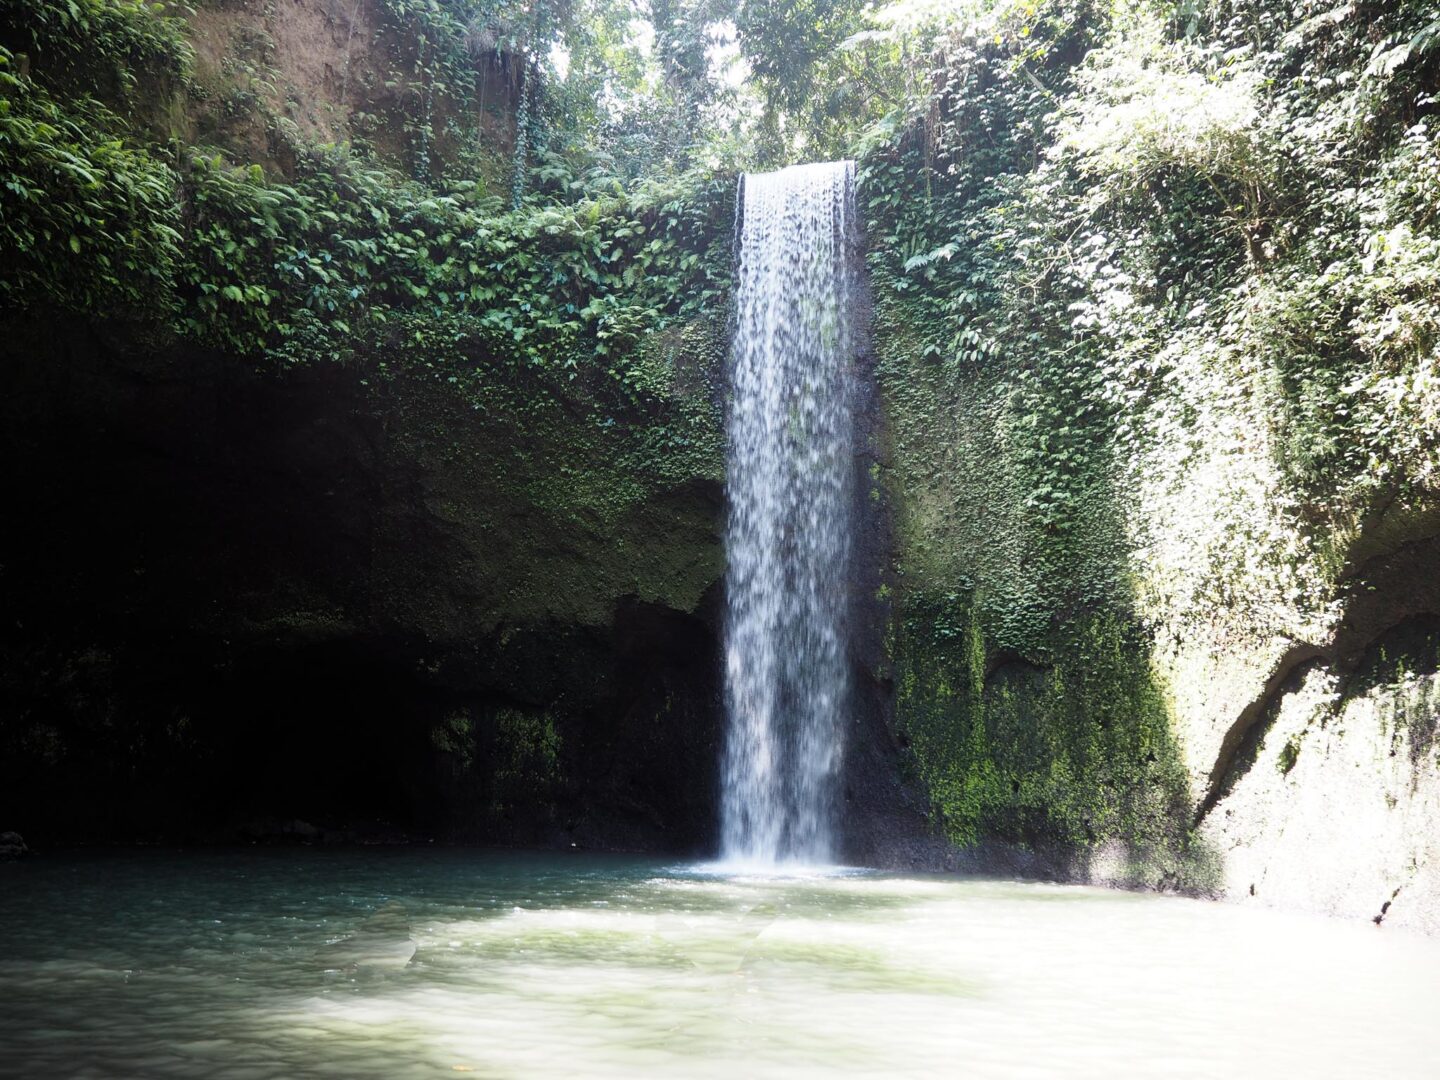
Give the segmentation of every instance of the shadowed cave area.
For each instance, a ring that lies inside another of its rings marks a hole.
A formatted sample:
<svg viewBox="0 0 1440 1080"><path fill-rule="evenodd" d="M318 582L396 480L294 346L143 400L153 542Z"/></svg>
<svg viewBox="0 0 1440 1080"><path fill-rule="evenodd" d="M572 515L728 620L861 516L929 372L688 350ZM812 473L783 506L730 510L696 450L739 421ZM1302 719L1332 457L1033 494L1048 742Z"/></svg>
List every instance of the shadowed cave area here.
<svg viewBox="0 0 1440 1080"><path fill-rule="evenodd" d="M357 375L278 379L228 370L203 356L131 354L82 337L66 348L63 367L22 336L5 355L5 499L25 512L7 516L1 562L12 619L5 629L3 809L22 832L39 840L277 841L441 839L699 852L712 842L719 715L713 600L691 613L621 595L611 599L607 621L486 626L475 591L492 583L454 568L487 555L468 547L476 538L426 506L437 479L396 449ZM701 519L715 515L714 493L695 487L675 494ZM484 489L472 494L476 518L532 513L523 506L487 504Z"/></svg>

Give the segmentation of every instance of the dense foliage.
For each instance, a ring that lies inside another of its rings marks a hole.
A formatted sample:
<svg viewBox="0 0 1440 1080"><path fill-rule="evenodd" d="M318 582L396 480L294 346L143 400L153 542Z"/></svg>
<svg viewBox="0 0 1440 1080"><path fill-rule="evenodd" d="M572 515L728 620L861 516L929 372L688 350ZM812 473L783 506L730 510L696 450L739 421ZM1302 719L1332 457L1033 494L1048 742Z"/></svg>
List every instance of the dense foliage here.
<svg viewBox="0 0 1440 1080"><path fill-rule="evenodd" d="M37 76L53 89L107 94L133 106L140 91L162 92L165 79L175 80L185 75L191 56L182 18L166 4L148 4L138 0L75 0L65 3L35 3L28 0L5 0L0 5L0 42L32 59Z"/></svg>
<svg viewBox="0 0 1440 1080"><path fill-rule="evenodd" d="M576 370L590 357L623 382L620 366L641 334L718 309L729 272L730 180L696 174L550 205L528 203L513 212L474 179L435 185L405 178L340 147L311 147L285 182L228 161L223 152L152 142L87 93L58 97L17 64L13 52L0 52L0 135L4 232L15 255L0 272L0 292L12 310L68 309L164 318L179 335L243 355L271 354L291 360L347 353L359 342L386 339L398 315L427 316L462 326L476 348L534 365ZM91 22L72 20L71 38L111 56L111 39L170 42L176 71L184 71L186 51L172 39L174 21L143 6L121 4ZM463 37L454 17L431 14L433 73L459 82ZM47 4L37 4L41 27L64 20ZM130 63L149 55L137 46L124 55ZM120 35L113 26L127 20L140 26Z"/></svg>
<svg viewBox="0 0 1440 1080"><path fill-rule="evenodd" d="M714 553L667 548L633 518L646 501L688 485L717 483L722 465L713 380L721 353L733 217L734 177L700 167L622 183L612 178L551 191L537 166L517 205L482 174L447 178L415 157L407 176L374 138L340 146L286 135L287 167L244 161L254 142L243 127L207 130L220 144L186 142L195 129L156 123L157 109L134 110L128 90L80 81L45 58L64 51L16 28L33 24L17 16L0 42L0 233L10 257L0 268L0 304L19 325L90 322L125 347L237 364L303 381L307 370L343 367L374 407L389 410L412 458L464 474L475 499L513 520L508 550L543 546L556 530L611 530L601 548L613 561L515 573L506 605L485 618L542 619L559 610L601 620L619 592L692 605L714 573ZM385 5L366 65L394 62L394 87L379 87L391 116L425 117L421 91L432 94L436 121L495 87L494 57L523 54L528 11L503 34L505 10L487 7L462 24L463 7ZM68 25L70 51L135 61L113 41L144 40L170 49L168 72L178 96L201 63L160 7L103 3L104 17L71 18L42 1L16 5L40 13L33 26ZM445 145L439 123L403 131L403 146ZM631 535L666 555L643 567L626 562ZM480 150L494 151L487 128L469 133ZM236 67L237 88L250 87L254 70ZM463 528L484 536L489 522L465 519ZM278 115L261 101L255 114L270 125ZM462 166L466 155L449 154L446 171Z"/></svg>
<svg viewBox="0 0 1440 1080"><path fill-rule="evenodd" d="M63 107L35 82L17 73L14 55L0 47L0 231L7 254L0 276L0 302L13 311L41 301L78 311L140 312L163 300L180 252L174 173L166 165L116 134L120 124L107 109L87 97Z"/></svg>

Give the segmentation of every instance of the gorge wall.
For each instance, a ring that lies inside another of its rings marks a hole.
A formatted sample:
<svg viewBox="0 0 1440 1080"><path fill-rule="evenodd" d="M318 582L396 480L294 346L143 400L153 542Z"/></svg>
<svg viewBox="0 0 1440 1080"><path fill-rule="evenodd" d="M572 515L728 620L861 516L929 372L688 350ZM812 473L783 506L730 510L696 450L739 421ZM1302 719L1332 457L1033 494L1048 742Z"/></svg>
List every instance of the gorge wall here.
<svg viewBox="0 0 1440 1080"><path fill-rule="evenodd" d="M716 637L723 469L720 405L733 181L695 192L682 210L622 200L572 213L506 216L525 62L500 18L459 26L440 9L363 4L206 5L179 21L140 5L91 4L71 21L49 4L4 7L6 238L16 256L5 275L1 564L7 615L0 675L0 811L37 846L65 840L373 840L415 838L702 851L713 841L720 714ZM680 252L639 286L636 265ZM72 185L74 162L99 179L89 192Z"/></svg>
<svg viewBox="0 0 1440 1080"><path fill-rule="evenodd" d="M895 725L950 837L1000 865L1120 883L1161 885L1434 929L1437 760L1434 742L1436 325L1434 74L1437 57L1420 8L1359 4L1281 12L1238 2L1186 11L1161 5L1096 19L1082 4L997 12L949 42L932 110L865 161L882 392L891 440L877 486L891 499L898 540L893 580Z"/></svg>
<svg viewBox="0 0 1440 1080"><path fill-rule="evenodd" d="M719 613L734 172L728 162L659 178L588 180L551 153L519 172L536 144L524 80L539 77L509 10L462 27L438 4L218 4L180 20L104 3L63 28L52 4L0 4L5 101L1 232L14 255L0 271L4 629L0 629L0 824L31 839L438 838L713 851L720 749ZM1176 889L1440 930L1437 872L1440 495L1436 495L1440 165L1432 99L1440 53L1421 5L1112 4L992 4L937 37L919 106L889 114L855 140L873 312L858 451L853 714L844 774L845 858L873 864L984 869ZM77 161L102 179L87 188L61 163ZM516 208L517 175L544 195Z"/></svg>

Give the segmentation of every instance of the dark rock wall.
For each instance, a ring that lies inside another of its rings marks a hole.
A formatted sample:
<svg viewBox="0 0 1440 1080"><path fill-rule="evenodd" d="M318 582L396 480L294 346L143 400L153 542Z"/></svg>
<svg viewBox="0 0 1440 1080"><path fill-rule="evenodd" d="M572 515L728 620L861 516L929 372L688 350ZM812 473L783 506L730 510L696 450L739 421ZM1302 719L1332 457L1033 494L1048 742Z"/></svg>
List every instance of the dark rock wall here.
<svg viewBox="0 0 1440 1080"><path fill-rule="evenodd" d="M721 494L714 468L669 487L651 482L600 517L580 494L593 480L567 464L592 453L583 419L563 446L544 422L477 418L467 402L431 378L377 382L374 370L335 367L264 373L216 356L158 351L78 333L10 327L3 346L0 578L7 613L0 644L0 817L40 844L55 840L206 839L309 835L296 819L339 837L428 836L484 841L703 851L712 840L720 718L714 615ZM556 472L572 477L571 502L547 500L537 478Z"/></svg>

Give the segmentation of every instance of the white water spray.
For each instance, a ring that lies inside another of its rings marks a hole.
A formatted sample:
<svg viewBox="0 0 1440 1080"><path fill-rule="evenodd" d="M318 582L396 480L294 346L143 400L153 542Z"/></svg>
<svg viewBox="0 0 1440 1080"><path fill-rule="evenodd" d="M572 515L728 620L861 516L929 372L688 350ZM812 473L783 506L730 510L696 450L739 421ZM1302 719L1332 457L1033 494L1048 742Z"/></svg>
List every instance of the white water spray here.
<svg viewBox="0 0 1440 1080"><path fill-rule="evenodd" d="M813 864L833 861L834 793L842 755L843 718L849 702L845 631L850 550L853 455L853 162L800 165L772 173L745 175L738 243L737 322L733 352L728 475L726 674L728 737L722 777L722 859L752 864Z"/></svg>

